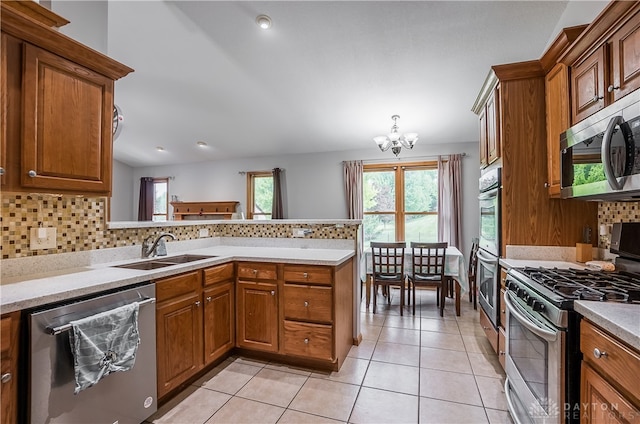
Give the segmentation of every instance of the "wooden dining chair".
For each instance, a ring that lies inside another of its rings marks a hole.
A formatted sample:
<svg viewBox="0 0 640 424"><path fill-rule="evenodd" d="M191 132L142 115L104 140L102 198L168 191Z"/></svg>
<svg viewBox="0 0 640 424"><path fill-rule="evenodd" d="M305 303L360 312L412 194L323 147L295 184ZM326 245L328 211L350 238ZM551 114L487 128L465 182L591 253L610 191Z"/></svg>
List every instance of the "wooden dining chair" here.
<svg viewBox="0 0 640 424"><path fill-rule="evenodd" d="M473 238L469 261L468 275L469 287L469 302L473 302L473 306L475 311L477 308L477 283L476 279L477 269L477 254L479 247L479 238Z"/></svg>
<svg viewBox="0 0 640 424"><path fill-rule="evenodd" d="M437 292L436 304L439 308L440 316L443 316L445 298L445 294L447 289L446 278L444 274L445 268L445 258L448 242L432 243L423 243L411 242L412 256L411 270L408 274L408 279L409 283L412 287L413 297L413 315L415 315L416 298L415 293L416 286L422 287L426 286L437 287Z"/></svg>
<svg viewBox="0 0 640 424"><path fill-rule="evenodd" d="M391 304L391 286L400 286L400 315L403 316L405 279L404 266L404 253L406 246L406 242L371 242L372 272L373 294L373 313L376 314L377 296L378 286L382 286L387 288L387 296L388 304Z"/></svg>

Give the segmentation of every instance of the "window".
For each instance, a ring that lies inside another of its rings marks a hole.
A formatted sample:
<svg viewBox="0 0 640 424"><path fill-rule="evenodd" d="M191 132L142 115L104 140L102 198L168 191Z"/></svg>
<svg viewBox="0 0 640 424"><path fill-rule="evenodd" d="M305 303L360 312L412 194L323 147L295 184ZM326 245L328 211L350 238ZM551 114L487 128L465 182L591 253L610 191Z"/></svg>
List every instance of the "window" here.
<svg viewBox="0 0 640 424"><path fill-rule="evenodd" d="M438 238L437 224L438 192L438 174L436 162L424 162L420 163L406 163L400 166L391 164L365 165L363 179L363 205L364 211L363 228L365 245L372 241L390 242L394 241L419 242L436 242Z"/></svg>
<svg viewBox="0 0 640 424"><path fill-rule="evenodd" d="M273 173L270 171L265 171L261 172L247 172L247 191L248 195L247 204L247 218L250 219L264 220L271 219L272 206L273 202Z"/></svg>
<svg viewBox="0 0 640 424"><path fill-rule="evenodd" d="M168 220L168 178L154 178L153 182L154 184L153 194L154 198L153 211L153 215L152 220L155 221L163 221L163 222Z"/></svg>

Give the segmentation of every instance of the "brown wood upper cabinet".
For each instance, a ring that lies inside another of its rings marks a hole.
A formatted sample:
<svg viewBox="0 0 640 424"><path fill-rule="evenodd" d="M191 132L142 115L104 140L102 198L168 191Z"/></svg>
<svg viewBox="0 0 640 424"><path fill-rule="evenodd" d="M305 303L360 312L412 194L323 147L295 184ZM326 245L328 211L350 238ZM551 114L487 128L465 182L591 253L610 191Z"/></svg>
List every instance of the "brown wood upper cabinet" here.
<svg viewBox="0 0 640 424"><path fill-rule="evenodd" d="M550 199L548 191L547 157L547 132L545 116L545 72L539 60L493 66L473 109L477 113L482 112L487 100L498 86L498 92L494 97L496 104L498 143L500 147L500 157L492 166L502 166L501 250L504 254L508 244L547 246L574 246L579 240L579 234L584 226L597 227L597 204L569 199L563 200Z"/></svg>
<svg viewBox="0 0 640 424"><path fill-rule="evenodd" d="M569 62L571 78L571 122L575 124L640 87L640 6L635 2L613 2L586 31L573 50L585 50L574 60ZM571 59L577 54L573 52L567 56ZM588 46L583 45L591 40L596 40ZM621 6L614 3L629 3ZM619 11L615 8L627 8Z"/></svg>
<svg viewBox="0 0 640 424"><path fill-rule="evenodd" d="M550 197L559 198L561 189L560 140L560 134L569 128L569 82L568 67L562 63L558 63L545 77L546 132L547 136L547 167L548 175L547 184L548 192Z"/></svg>
<svg viewBox="0 0 640 424"><path fill-rule="evenodd" d="M480 143L480 164L482 168L494 162L500 157L499 119L499 86L494 86L486 93L486 97L478 100L480 104L474 105L474 112L477 108L479 119Z"/></svg>
<svg viewBox="0 0 640 424"><path fill-rule="evenodd" d="M133 70L75 41L24 13L17 2L2 1L2 58L1 99L2 119L0 135L3 174L2 179L3 189L13 191L37 190L42 192L110 195L112 179L112 129L114 81L128 74ZM43 8L35 5L31 8Z"/></svg>

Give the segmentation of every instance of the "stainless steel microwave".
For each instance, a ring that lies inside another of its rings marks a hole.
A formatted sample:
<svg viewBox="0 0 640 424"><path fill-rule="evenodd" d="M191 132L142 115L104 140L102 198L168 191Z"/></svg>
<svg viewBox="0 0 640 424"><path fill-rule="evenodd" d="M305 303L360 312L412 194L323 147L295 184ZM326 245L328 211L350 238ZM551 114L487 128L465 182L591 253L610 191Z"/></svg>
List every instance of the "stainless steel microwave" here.
<svg viewBox="0 0 640 424"><path fill-rule="evenodd" d="M566 198L578 198L586 200L640 200L640 90L636 90L613 104L590 116L565 132L560 136L561 160L561 197Z"/></svg>

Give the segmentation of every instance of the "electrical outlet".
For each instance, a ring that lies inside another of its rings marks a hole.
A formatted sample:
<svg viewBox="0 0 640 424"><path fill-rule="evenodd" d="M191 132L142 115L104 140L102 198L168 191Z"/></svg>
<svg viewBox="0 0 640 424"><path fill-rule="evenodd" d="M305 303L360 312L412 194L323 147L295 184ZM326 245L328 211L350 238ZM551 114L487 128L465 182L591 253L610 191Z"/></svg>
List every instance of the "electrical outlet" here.
<svg viewBox="0 0 640 424"><path fill-rule="evenodd" d="M296 238L304 238L307 234L311 234L312 231L310 229L300 228L294 228L292 229L293 237Z"/></svg>
<svg viewBox="0 0 640 424"><path fill-rule="evenodd" d="M198 234L200 238L201 238L209 237L209 229L205 228L203 229L199 229L199 230Z"/></svg>
<svg viewBox="0 0 640 424"><path fill-rule="evenodd" d="M57 247L57 229L54 227L49 227L45 228L39 227L32 227L30 230L30 249L33 250L52 249Z"/></svg>

